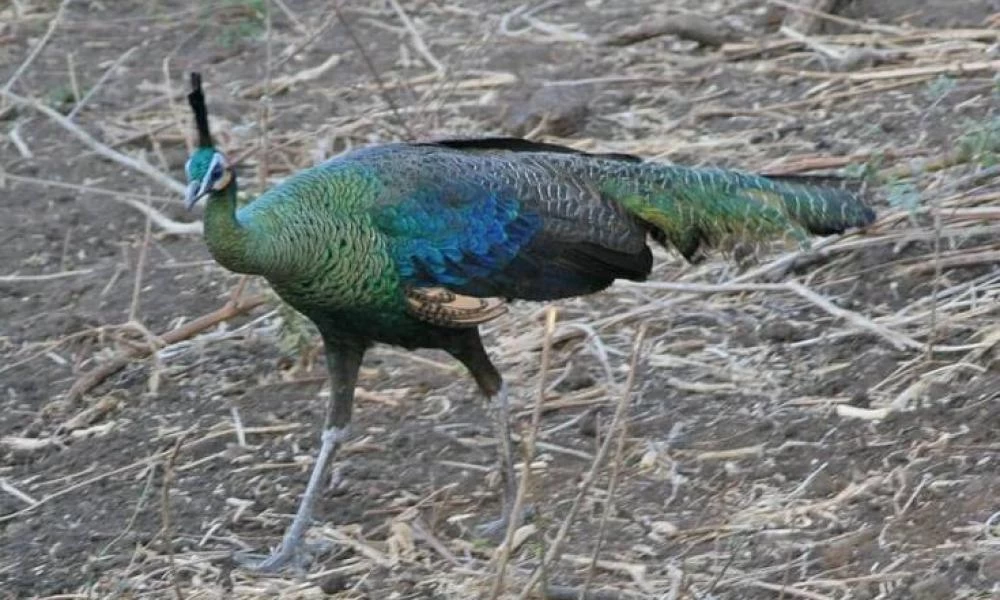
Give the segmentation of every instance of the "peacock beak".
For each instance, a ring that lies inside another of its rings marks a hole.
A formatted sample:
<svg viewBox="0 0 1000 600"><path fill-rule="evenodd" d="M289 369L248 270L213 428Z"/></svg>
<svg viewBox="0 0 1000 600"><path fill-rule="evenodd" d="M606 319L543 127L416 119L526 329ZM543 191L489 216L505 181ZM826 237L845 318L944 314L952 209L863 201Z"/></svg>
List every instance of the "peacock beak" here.
<svg viewBox="0 0 1000 600"><path fill-rule="evenodd" d="M193 181L188 184L185 196L185 208L189 211L195 206L200 199L208 193L209 187L198 181Z"/></svg>

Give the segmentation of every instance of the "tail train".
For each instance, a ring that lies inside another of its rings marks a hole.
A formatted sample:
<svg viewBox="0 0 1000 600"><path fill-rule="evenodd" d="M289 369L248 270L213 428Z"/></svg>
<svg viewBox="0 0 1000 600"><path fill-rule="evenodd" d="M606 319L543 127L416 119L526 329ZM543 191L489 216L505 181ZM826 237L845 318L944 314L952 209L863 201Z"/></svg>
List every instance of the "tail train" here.
<svg viewBox="0 0 1000 600"><path fill-rule="evenodd" d="M875 212L862 200L863 190L849 188L845 181L839 184L834 178L803 176L763 176L737 171L706 168L693 168L646 162L638 164L621 164L613 168L614 173L602 180L602 192L615 199L654 229L654 236L661 242L668 242L690 261L705 247L727 247L746 242L759 242L778 237L790 236L807 247L809 236L842 233L849 228L864 227L874 222Z"/></svg>

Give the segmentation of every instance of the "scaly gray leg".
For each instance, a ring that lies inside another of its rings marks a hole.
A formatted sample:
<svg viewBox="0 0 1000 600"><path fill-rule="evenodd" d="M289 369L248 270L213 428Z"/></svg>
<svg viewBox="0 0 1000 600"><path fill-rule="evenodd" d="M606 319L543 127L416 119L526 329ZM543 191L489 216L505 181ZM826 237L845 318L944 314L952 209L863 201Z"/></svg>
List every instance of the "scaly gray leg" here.
<svg viewBox="0 0 1000 600"><path fill-rule="evenodd" d="M487 537L496 537L505 533L513 513L518 487L514 465L514 453L510 430L509 413L509 403L506 383L502 383L499 392L489 399L490 405L489 409L494 423L494 429L497 440L498 463L500 467L503 484L502 511L499 519L483 523L475 528L478 534Z"/></svg>
<svg viewBox="0 0 1000 600"><path fill-rule="evenodd" d="M267 558L258 562L245 561L242 566L248 569L264 573L277 571L291 563L302 564L301 549L305 533L312 520L312 512L321 489L323 477L329 463L339 447L348 436L349 428L340 429L333 428L323 431L321 439L322 443L304 493L292 523L287 529L280 546Z"/></svg>
<svg viewBox="0 0 1000 600"><path fill-rule="evenodd" d="M500 519L485 523L475 528L478 534L490 537L494 537L505 532L511 518L518 486L514 466L514 451L510 433L508 393L506 385L485 351L477 329L467 329L465 330L454 330L451 344L447 349L452 355L463 363L474 377L480 389L490 402L489 408L498 442L498 461L503 482L503 505Z"/></svg>
<svg viewBox="0 0 1000 600"><path fill-rule="evenodd" d="M313 509L323 486L322 482L328 467L339 448L347 438L352 414L355 387L366 345L356 340L347 340L339 336L333 343L324 335L328 369L331 382L330 398L328 402L324 422L320 448L306 488L293 521L286 531L281 544L268 558L258 562L242 561L242 567L259 572L275 572L292 563L302 566L302 549L305 532L311 524Z"/></svg>

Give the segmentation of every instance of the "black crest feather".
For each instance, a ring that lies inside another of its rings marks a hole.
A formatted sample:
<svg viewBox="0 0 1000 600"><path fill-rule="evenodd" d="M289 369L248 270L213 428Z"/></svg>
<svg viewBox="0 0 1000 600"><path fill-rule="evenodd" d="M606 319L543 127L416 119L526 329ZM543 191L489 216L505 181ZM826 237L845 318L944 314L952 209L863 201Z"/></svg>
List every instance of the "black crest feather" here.
<svg viewBox="0 0 1000 600"><path fill-rule="evenodd" d="M200 73L196 72L191 72L191 86L192 90L188 95L188 100L194 114L196 126L198 134L198 142L200 147L209 147L213 146L212 140L209 128L207 108L202 90Z"/></svg>

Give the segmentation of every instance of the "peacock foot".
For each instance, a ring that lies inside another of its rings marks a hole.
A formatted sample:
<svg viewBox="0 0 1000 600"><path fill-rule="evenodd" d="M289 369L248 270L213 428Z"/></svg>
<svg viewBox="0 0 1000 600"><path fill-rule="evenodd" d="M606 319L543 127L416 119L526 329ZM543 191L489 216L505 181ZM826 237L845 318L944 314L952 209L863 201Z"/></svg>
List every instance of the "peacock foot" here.
<svg viewBox="0 0 1000 600"><path fill-rule="evenodd" d="M288 566L293 566L302 571L310 564L317 553L315 549L322 551L325 547L306 543L304 538L307 529L312 522L312 512L320 492L322 477L337 448L348 435L348 427L334 427L324 431L321 438L321 446L312 470L309 481L293 520L287 529L279 547L263 560L253 560L252 555L235 556L236 562L248 570L260 573L273 573L281 570Z"/></svg>
<svg viewBox="0 0 1000 600"><path fill-rule="evenodd" d="M273 550L270 555L264 557L260 554L245 552L237 553L233 556L236 564L245 570L261 574L273 574L288 568L303 575L318 556L328 553L334 545L328 542L310 543L300 541L288 547L283 543Z"/></svg>
<svg viewBox="0 0 1000 600"><path fill-rule="evenodd" d="M498 542L503 540L510 523L510 512L505 510L498 519L488 521L475 526L473 530L477 537L489 539ZM523 524L532 520L535 515L534 507L529 505L522 508L520 523Z"/></svg>

